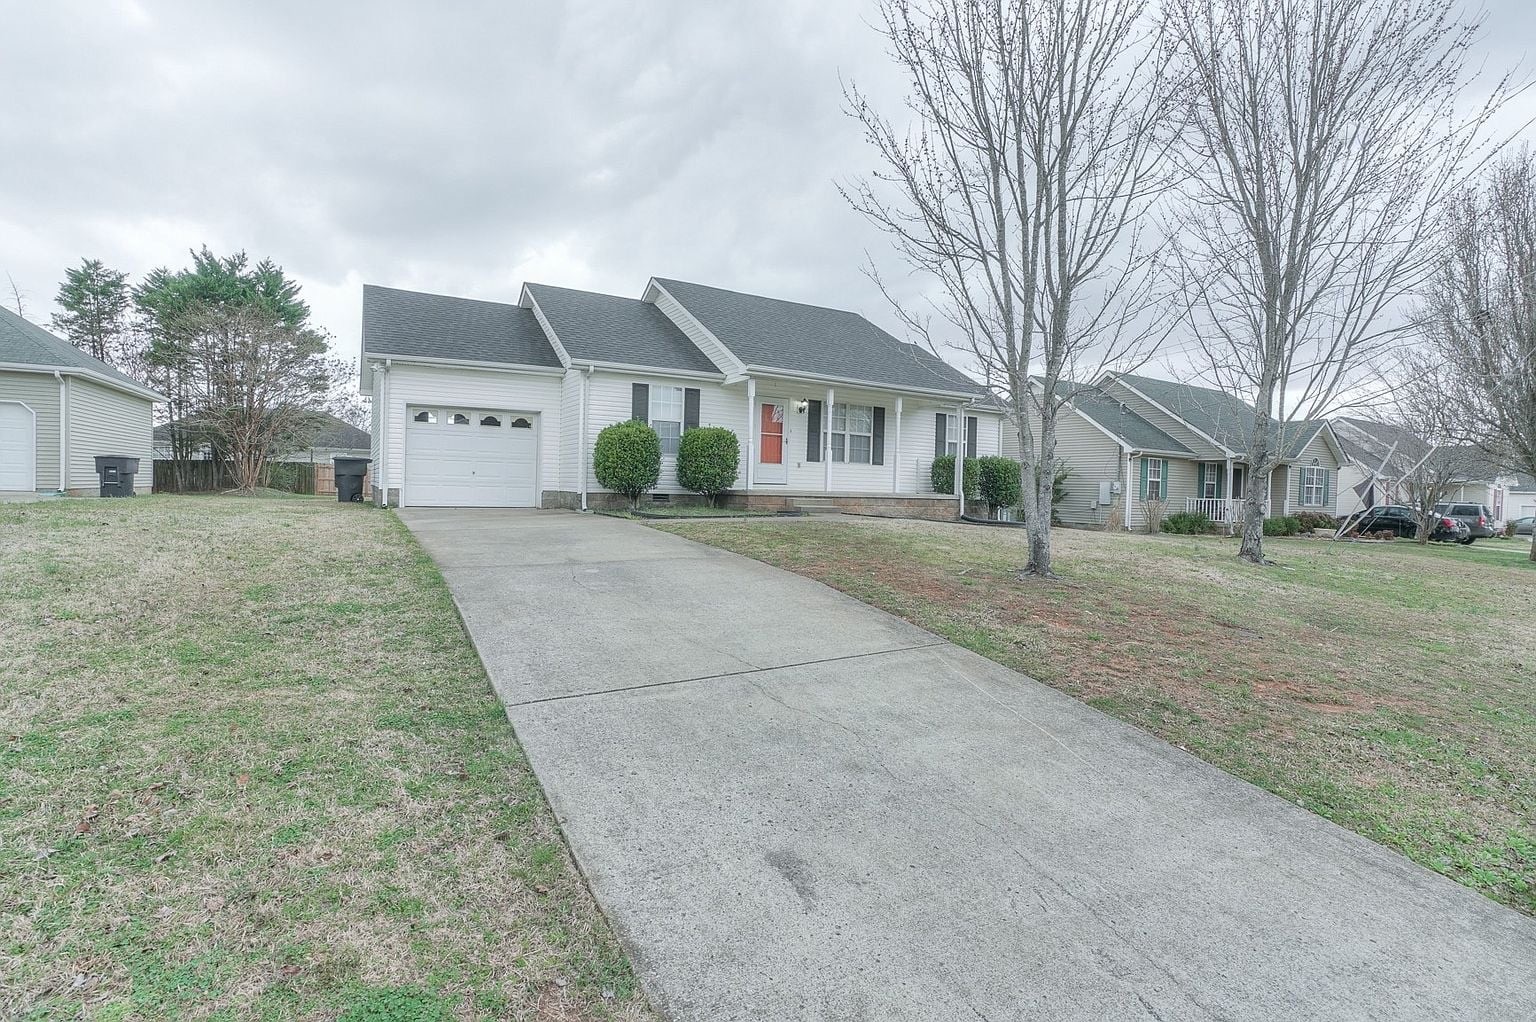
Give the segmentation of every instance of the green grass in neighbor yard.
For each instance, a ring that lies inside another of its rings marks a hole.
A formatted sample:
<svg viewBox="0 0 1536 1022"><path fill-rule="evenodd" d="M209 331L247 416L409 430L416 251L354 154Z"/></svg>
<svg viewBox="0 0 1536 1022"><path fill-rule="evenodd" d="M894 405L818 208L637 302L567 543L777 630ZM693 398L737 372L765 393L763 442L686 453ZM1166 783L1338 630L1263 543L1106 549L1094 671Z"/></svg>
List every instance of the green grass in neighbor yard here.
<svg viewBox="0 0 1536 1022"><path fill-rule="evenodd" d="M24 1019L649 1019L629 966L573 866L551 815L436 571L393 514L320 500L156 496L125 501L70 500L0 506L0 1017Z"/></svg>
<svg viewBox="0 0 1536 1022"><path fill-rule="evenodd" d="M663 530L726 548L818 579L1049 684L1528 914L1536 914L1536 567L1526 559L1526 542L1480 541L1471 547L1326 543L1318 540L1266 540L1266 551L1284 566L1260 569L1238 563L1230 540L1058 530L1054 545L1059 582L1020 581L1015 572L1028 558L1023 532L917 522L914 520L657 523Z"/></svg>

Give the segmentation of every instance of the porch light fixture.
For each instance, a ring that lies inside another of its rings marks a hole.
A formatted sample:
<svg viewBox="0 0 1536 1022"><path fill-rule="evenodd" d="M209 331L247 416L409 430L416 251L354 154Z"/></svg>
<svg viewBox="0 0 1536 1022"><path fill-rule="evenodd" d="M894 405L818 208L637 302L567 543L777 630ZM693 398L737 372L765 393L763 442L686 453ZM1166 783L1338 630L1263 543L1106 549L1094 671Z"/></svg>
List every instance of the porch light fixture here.
<svg viewBox="0 0 1536 1022"><path fill-rule="evenodd" d="M795 400L795 410L797 414L805 414L808 409L808 399L803 398Z"/></svg>

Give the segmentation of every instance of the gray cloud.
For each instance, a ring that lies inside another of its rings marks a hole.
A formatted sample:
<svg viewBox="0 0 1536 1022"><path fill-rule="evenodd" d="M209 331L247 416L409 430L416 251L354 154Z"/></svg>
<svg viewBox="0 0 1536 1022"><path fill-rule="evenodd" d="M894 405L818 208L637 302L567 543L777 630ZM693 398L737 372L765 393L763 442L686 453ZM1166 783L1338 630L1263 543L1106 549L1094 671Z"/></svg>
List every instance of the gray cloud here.
<svg viewBox="0 0 1536 1022"><path fill-rule="evenodd" d="M652 272L849 308L894 327L879 295L859 271L867 248L904 287L914 289L880 237L841 202L833 183L871 168L871 154L842 108L839 75L854 77L894 103L901 93L862 1L572 3L200 3L183 0L40 4L0 1L0 139L0 264L28 294L32 318L44 320L64 267L89 254L138 275L158 264L183 265L192 245L273 257L296 275L342 354L355 354L362 281L511 300L524 278L635 295ZM1502 0L1489 10L1490 67L1517 62L1529 33L1524 0Z"/></svg>

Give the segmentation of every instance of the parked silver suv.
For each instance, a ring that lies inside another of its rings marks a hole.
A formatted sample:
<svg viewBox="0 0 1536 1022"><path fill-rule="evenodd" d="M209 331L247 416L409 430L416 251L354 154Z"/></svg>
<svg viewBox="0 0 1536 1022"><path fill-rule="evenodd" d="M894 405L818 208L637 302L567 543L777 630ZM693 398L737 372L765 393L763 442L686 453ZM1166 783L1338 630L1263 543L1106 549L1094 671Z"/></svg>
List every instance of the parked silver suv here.
<svg viewBox="0 0 1536 1022"><path fill-rule="evenodd" d="M1493 515L1486 506L1477 503L1443 502L1435 506L1434 513L1455 519L1468 526L1469 534L1467 538L1460 541L1463 545L1469 545L1479 538L1490 538L1496 535L1493 525Z"/></svg>

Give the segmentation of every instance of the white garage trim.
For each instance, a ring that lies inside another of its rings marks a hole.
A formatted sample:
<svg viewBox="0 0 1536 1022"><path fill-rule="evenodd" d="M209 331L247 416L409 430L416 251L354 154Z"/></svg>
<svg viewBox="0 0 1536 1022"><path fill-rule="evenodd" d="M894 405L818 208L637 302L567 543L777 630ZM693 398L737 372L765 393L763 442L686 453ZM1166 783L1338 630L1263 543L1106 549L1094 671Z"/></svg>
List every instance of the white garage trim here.
<svg viewBox="0 0 1536 1022"><path fill-rule="evenodd" d="M11 400L0 400L0 417L9 412L18 422L25 421L25 443L9 441L7 430L0 429L0 490L36 491L36 453L37 419L36 411L24 402ZM13 465L6 455L7 450L24 454ZM16 409L26 412L25 418L13 415ZM26 472L14 471L24 465ZM4 418L0 418L0 425L4 425Z"/></svg>
<svg viewBox="0 0 1536 1022"><path fill-rule="evenodd" d="M405 406L405 444L399 506L484 507L537 507L540 503L541 420L537 412L434 403Z"/></svg>

